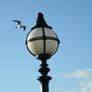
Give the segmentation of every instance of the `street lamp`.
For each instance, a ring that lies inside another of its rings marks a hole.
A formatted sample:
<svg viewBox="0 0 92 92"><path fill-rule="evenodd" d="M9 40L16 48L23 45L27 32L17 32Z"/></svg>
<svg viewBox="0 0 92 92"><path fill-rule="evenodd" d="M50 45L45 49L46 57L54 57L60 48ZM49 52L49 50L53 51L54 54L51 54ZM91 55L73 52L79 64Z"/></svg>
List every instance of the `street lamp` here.
<svg viewBox="0 0 92 92"><path fill-rule="evenodd" d="M47 66L48 66L47 62L47 58L48 59L53 55L55 54L58 48L60 40L59 42L59 40L56 34L56 32L55 34L52 30L52 27L48 26L44 19L43 15L42 13L38 13L37 21L36 22L35 26L31 28L31 30L27 36L26 40L26 44L28 51L38 59L41 61L39 72L41 73L41 76L37 79L40 81L41 87L41 92L49 92L49 90L48 85L50 79L51 81L51 77L47 75L50 70Z"/></svg>

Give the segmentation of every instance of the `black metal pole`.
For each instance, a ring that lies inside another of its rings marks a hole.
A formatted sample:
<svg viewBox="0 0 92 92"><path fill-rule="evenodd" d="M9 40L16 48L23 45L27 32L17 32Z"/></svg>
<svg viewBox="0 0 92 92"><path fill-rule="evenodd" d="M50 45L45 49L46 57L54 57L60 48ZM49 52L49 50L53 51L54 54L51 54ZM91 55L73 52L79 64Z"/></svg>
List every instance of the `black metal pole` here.
<svg viewBox="0 0 92 92"><path fill-rule="evenodd" d="M41 74L42 75L38 78L39 82L40 80L41 92L49 92L49 80L51 80L51 77L47 75L50 70L47 66L48 66L48 65L45 59L43 60L41 60L40 68L39 71Z"/></svg>

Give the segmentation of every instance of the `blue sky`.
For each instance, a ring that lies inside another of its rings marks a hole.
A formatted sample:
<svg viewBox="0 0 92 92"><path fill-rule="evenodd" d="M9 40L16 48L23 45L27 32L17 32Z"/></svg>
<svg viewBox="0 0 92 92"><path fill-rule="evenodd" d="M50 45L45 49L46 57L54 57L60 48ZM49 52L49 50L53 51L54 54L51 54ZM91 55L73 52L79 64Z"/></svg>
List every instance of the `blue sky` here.
<svg viewBox="0 0 92 92"><path fill-rule="evenodd" d="M39 81L35 80L41 75L38 72L40 62L33 57L27 50L26 46L25 45L25 40L28 33L35 23L37 15L38 12L42 12L48 25L52 26L54 31L56 32L61 42L58 50L56 54L49 60L48 61L49 67L51 70L49 74L53 79L50 82L50 92L92 92L92 1L90 0L1 0L0 3L0 19L1 23L0 32L0 43L1 41L0 48L0 92L40 92L40 85ZM24 31L20 29L19 30L15 29L16 24L10 21L14 19L20 19L27 27L26 32L22 32Z"/></svg>

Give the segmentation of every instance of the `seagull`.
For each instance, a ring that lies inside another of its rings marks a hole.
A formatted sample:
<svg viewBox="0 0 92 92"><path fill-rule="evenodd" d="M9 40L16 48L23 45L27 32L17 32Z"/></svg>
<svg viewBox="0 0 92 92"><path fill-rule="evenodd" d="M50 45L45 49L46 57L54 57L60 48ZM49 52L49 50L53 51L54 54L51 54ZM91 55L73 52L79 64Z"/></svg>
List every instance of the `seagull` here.
<svg viewBox="0 0 92 92"><path fill-rule="evenodd" d="M14 23L15 21L18 25L15 27L19 29L22 28L23 28L25 32L26 29L26 26L22 25L21 26L21 21L17 20L13 20Z"/></svg>

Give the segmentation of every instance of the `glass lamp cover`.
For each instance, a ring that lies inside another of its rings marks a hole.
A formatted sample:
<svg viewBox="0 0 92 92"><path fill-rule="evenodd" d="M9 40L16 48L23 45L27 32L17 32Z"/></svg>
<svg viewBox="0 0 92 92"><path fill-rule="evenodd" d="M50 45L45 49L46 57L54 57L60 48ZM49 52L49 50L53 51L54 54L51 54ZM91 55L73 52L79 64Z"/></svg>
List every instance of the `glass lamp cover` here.
<svg viewBox="0 0 92 92"><path fill-rule="evenodd" d="M27 37L27 47L29 51L30 52L35 56L42 54L44 54L53 55L56 51L58 47L58 41L54 39L58 39L55 33L49 28L43 27L45 28L39 27L41 28L36 28L34 29L30 32L29 33ZM43 30L44 28L44 32L43 34ZM45 36L45 40L44 42L44 38Z"/></svg>

